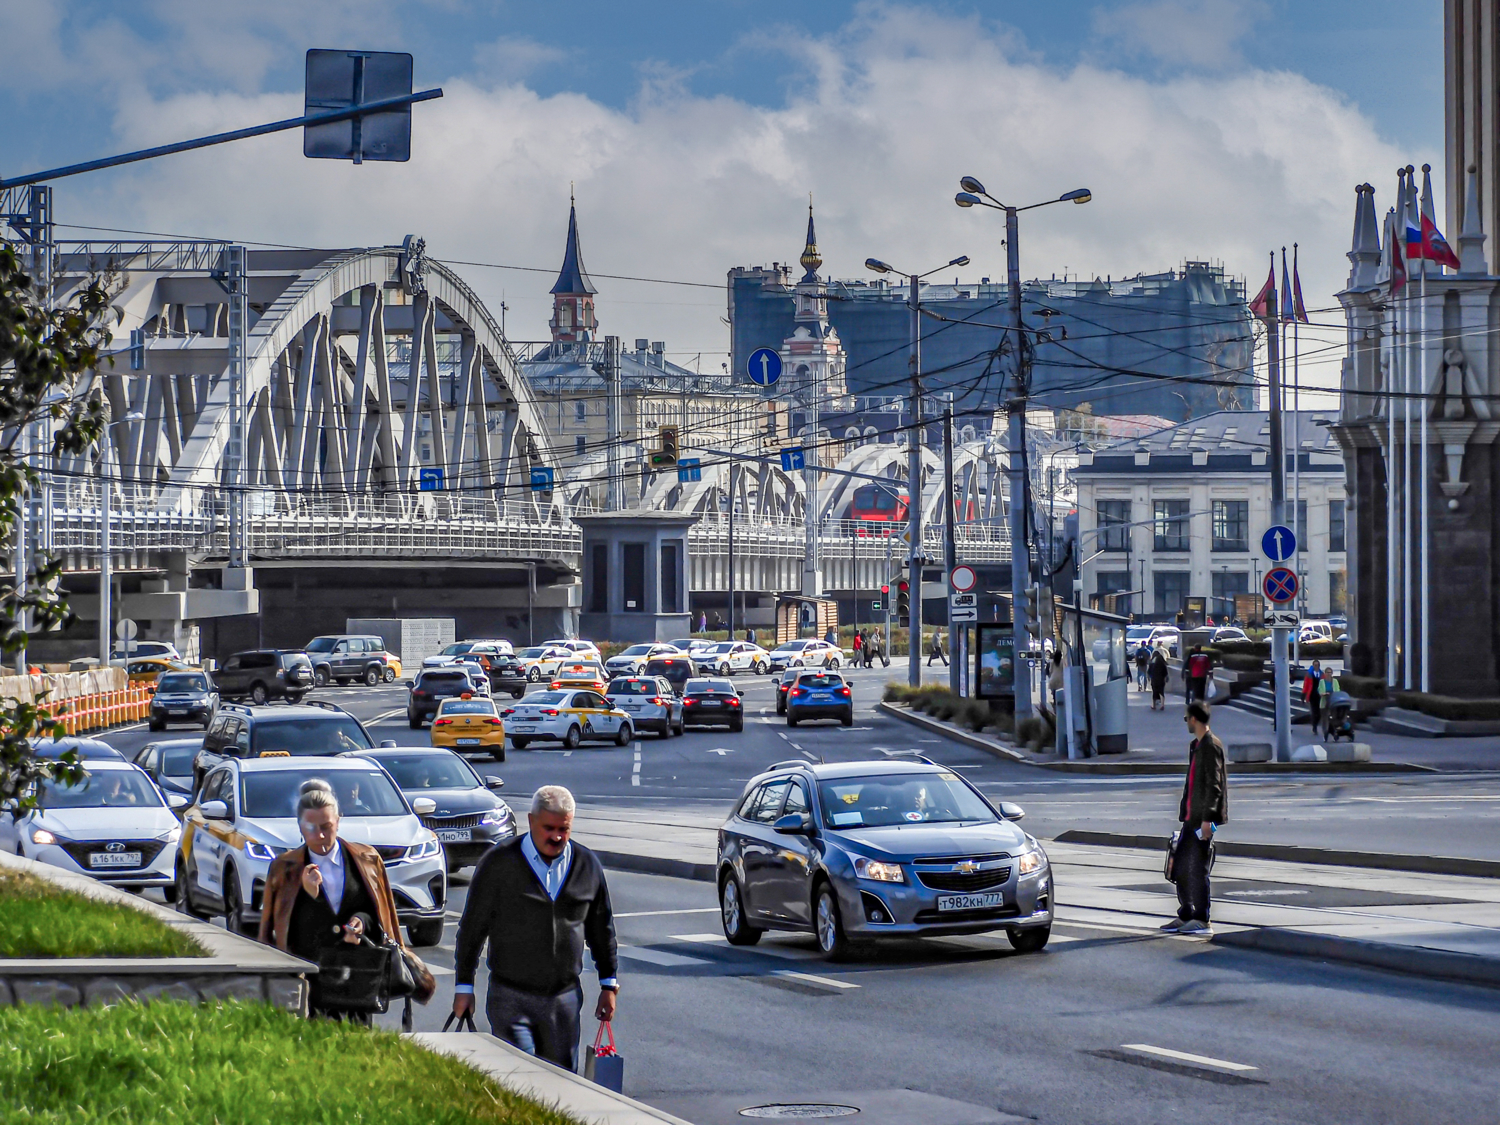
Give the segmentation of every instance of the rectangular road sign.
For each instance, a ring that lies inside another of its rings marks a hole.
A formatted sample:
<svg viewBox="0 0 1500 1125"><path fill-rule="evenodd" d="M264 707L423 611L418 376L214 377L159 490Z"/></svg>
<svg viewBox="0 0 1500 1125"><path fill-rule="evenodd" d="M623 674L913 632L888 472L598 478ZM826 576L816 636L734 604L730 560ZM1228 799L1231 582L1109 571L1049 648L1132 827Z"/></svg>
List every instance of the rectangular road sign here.
<svg viewBox="0 0 1500 1125"><path fill-rule="evenodd" d="M1266 623L1273 627L1297 627L1300 623L1300 615L1297 611L1273 610L1266 614Z"/></svg>
<svg viewBox="0 0 1500 1125"><path fill-rule="evenodd" d="M949 595L950 610L977 607L977 595L973 593L955 593Z"/></svg>
<svg viewBox="0 0 1500 1125"><path fill-rule="evenodd" d="M976 606L957 607L950 605L949 618L951 624L973 623L978 621L978 610Z"/></svg>

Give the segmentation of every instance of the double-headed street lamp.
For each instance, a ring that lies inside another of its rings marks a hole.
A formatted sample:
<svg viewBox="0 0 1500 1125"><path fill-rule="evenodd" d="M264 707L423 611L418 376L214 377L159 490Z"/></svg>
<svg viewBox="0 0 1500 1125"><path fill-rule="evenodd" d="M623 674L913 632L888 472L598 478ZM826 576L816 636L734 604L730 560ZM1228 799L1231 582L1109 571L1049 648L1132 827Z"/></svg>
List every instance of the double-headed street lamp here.
<svg viewBox="0 0 1500 1125"><path fill-rule="evenodd" d="M910 600L909 623L909 685L919 687L921 680L922 618L921 601L923 547L921 510L922 498L921 430L922 414L920 375L920 307L919 283L922 278L951 267L969 265L969 256L962 255L923 273L905 273L876 258L866 258L865 267L880 274L894 274L906 278L908 283L910 399L911 426L908 443L909 475L908 493L909 579L913 584ZM948 522L950 542L953 536L951 508ZM954 561L951 557L947 560L951 568Z"/></svg>
<svg viewBox="0 0 1500 1125"><path fill-rule="evenodd" d="M1006 205L990 196L977 179L965 175L960 182L961 190L954 198L960 208L980 206L1004 211L1006 218L1006 238L1009 296L1009 314L1014 362L1011 397L1007 400L1011 497L1009 508L1012 546L1012 613L1014 632L1014 657L1018 662L1028 646L1028 633L1025 608L1026 589L1030 578L1030 557L1026 540L1025 420L1026 402L1029 391L1029 366L1023 332L1018 243L1018 213L1059 202L1087 203L1091 198L1090 189L1082 188L1067 192L1055 199L1023 207ZM1017 720L1032 715L1032 706L1029 689L1016 692L1015 715Z"/></svg>

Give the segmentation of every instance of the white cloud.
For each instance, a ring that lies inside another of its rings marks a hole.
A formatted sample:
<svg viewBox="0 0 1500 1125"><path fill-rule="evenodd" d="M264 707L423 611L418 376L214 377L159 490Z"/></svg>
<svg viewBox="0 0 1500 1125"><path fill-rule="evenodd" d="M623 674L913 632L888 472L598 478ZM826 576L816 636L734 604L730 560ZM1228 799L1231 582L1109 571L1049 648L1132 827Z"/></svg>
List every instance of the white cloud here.
<svg viewBox="0 0 1500 1125"><path fill-rule="evenodd" d="M1268 10L1263 0L1149 0L1094 10L1094 31L1130 55L1155 59L1167 66L1200 68L1236 66L1241 60L1236 44Z"/></svg>
<svg viewBox="0 0 1500 1125"><path fill-rule="evenodd" d="M569 181L576 183L587 264L591 271L721 283L728 267L794 260L800 250L807 191L814 191L825 270L848 277L871 255L917 270L968 252L970 277L1004 275L999 217L952 206L959 175L975 174L1000 198L1030 204L1079 185L1093 188L1094 203L1032 212L1022 218L1022 272L1126 275L1170 268L1189 258L1218 259L1259 287L1268 250L1300 241L1308 304L1327 306L1344 279L1355 184L1437 152L1398 154L1347 100L1296 75L1247 69L1151 81L1092 63L1061 71L1015 49L1004 31L923 9L875 6L833 38L781 40L806 59L810 80L778 107L765 110L727 97L694 97L673 83L651 84L626 112L572 93L541 97L521 83L446 80L447 97L415 108L413 158L406 166L305 161L293 136L264 138L104 177L59 205L107 225L316 245L384 244L420 232L437 256L553 267L561 257ZM723 352L724 292L597 280L603 331L666 340L673 351ZM193 94L157 100L136 92L121 102L118 129L123 143L154 141L296 113L301 95ZM546 334L549 275L462 270L496 307L504 293L513 335L535 339Z"/></svg>
<svg viewBox="0 0 1500 1125"><path fill-rule="evenodd" d="M563 61L568 56L564 50L525 36L502 36L495 40L476 46L474 54L476 72L482 77L490 77L500 82L520 80L547 66Z"/></svg>

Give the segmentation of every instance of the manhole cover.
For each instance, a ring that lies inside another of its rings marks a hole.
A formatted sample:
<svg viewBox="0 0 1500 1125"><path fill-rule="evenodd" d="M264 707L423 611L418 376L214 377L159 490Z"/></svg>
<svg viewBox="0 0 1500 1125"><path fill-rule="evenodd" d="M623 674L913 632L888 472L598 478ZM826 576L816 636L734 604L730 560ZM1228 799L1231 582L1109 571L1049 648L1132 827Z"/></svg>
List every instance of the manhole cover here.
<svg viewBox="0 0 1500 1125"><path fill-rule="evenodd" d="M748 1107L739 1111L740 1116L762 1119L799 1120L846 1117L858 1114L860 1111L857 1107L835 1104L805 1103L795 1104L772 1104Z"/></svg>

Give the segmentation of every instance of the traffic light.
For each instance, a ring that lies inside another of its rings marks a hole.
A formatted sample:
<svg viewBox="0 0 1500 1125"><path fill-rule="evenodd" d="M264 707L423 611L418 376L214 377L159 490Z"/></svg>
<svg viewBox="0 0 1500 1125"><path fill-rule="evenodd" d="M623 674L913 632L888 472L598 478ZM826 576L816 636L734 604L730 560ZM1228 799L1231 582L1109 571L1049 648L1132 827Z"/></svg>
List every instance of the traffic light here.
<svg viewBox="0 0 1500 1125"><path fill-rule="evenodd" d="M1040 584L1032 584L1026 588L1024 598L1024 611L1026 619L1026 630L1032 639L1029 643L1034 647L1040 647L1044 632L1044 623L1042 617L1042 588Z"/></svg>
<svg viewBox="0 0 1500 1125"><path fill-rule="evenodd" d="M650 462L653 467L671 467L677 465L679 454L679 431L677 427L664 426L659 428L659 449L651 453Z"/></svg>
<svg viewBox="0 0 1500 1125"><path fill-rule="evenodd" d="M900 578L897 583L897 594L896 601L898 624L902 627L908 627L910 618L910 582L905 578Z"/></svg>

